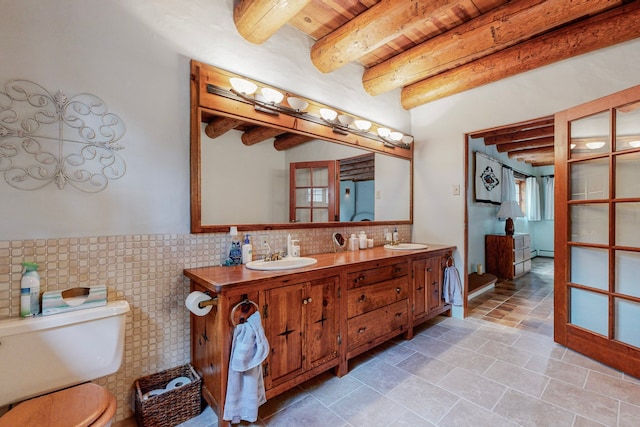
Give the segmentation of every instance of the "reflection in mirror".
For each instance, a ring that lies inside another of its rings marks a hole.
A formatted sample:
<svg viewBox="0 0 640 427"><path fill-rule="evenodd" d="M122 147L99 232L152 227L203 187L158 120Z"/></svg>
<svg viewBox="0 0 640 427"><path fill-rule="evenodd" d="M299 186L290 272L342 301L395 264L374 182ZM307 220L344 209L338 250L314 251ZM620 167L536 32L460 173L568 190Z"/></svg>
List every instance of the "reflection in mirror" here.
<svg viewBox="0 0 640 427"><path fill-rule="evenodd" d="M336 143L316 139L285 150L274 150L273 138L249 146L241 143L242 131L231 130L211 140L205 133L203 123L201 137L201 220L203 225L234 224L289 224L290 189L289 176L290 164L314 161L336 161L345 168L345 180L341 181L338 193L339 221L410 221L411 169L409 160ZM363 180L361 184L358 179L347 172L354 159L368 154L372 158L373 180ZM368 206L360 202L355 201L368 199Z"/></svg>
<svg viewBox="0 0 640 427"><path fill-rule="evenodd" d="M338 252L338 249L343 250L345 249L346 245L346 240L342 234L337 232L336 231L333 235L333 239L334 249L335 252Z"/></svg>
<svg viewBox="0 0 640 427"><path fill-rule="evenodd" d="M609 111L605 111L591 116L581 118L570 123L570 146L571 158L579 158L591 156L608 152L610 148L609 117Z"/></svg>

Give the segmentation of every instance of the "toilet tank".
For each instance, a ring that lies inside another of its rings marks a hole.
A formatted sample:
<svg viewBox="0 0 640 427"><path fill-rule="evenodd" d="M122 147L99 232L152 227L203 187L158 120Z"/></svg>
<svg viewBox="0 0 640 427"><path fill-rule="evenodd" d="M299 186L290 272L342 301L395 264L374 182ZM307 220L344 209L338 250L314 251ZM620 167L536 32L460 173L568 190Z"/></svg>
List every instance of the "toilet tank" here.
<svg viewBox="0 0 640 427"><path fill-rule="evenodd" d="M0 402L1 406L98 378L116 372L120 367L123 355L126 313L130 310L127 301L113 301L104 306L52 315L27 318L12 318L0 321Z"/></svg>

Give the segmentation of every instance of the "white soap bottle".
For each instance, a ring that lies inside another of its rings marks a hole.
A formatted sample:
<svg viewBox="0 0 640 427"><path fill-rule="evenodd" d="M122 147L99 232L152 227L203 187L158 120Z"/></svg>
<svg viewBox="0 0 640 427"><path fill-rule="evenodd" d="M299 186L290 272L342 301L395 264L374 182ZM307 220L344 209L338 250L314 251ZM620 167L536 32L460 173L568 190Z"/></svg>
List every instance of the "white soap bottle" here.
<svg viewBox="0 0 640 427"><path fill-rule="evenodd" d="M359 235L359 248L362 249L366 249L367 247L367 237L364 231L361 231Z"/></svg>
<svg viewBox="0 0 640 427"><path fill-rule="evenodd" d="M252 261L253 255L253 250L252 245L249 238L249 234L247 234L246 233L244 242L242 246L242 264L246 264Z"/></svg>
<svg viewBox="0 0 640 427"><path fill-rule="evenodd" d="M351 251L354 251L359 249L359 240L356 236L355 234L351 234L349 241L348 249Z"/></svg>
<svg viewBox="0 0 640 427"><path fill-rule="evenodd" d="M25 270L22 277L21 282L20 315L20 316L25 317L39 314L40 310L40 304L39 300L40 296L40 278L37 271L38 267L38 264L29 262L22 263Z"/></svg>

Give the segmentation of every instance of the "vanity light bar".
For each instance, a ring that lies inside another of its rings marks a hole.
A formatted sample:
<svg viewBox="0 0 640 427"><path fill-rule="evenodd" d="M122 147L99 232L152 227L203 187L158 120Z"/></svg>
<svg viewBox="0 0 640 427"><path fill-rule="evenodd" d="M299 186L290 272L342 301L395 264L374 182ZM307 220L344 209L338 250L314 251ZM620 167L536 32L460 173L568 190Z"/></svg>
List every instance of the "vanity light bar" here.
<svg viewBox="0 0 640 427"><path fill-rule="evenodd" d="M281 113L296 117L300 117L313 122L330 126L333 132L342 135L352 134L366 136L367 138L380 141L386 146L410 149L410 145L413 141L413 137L371 122L367 120L348 115L323 106L318 111L319 117L305 111L310 103L301 98L293 96L287 96L286 101L289 106L281 104L285 98L285 94L279 90L269 86L259 87L256 83L240 77L230 77L229 82L232 88L228 89L211 84L207 84L207 92L233 99L239 98L244 101L253 105L255 110L259 112L276 116Z"/></svg>

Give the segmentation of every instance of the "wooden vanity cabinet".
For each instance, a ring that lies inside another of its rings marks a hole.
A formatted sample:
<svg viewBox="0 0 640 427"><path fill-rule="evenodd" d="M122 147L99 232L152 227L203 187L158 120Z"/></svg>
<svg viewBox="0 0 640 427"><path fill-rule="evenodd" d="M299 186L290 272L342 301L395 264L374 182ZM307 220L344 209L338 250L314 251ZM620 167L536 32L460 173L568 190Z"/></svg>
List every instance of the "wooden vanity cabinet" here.
<svg viewBox="0 0 640 427"><path fill-rule="evenodd" d="M409 339L413 333L413 326L450 309L442 300L442 283L444 264L453 247L441 246L424 251L407 253L385 250L381 247L350 253L313 255L319 260L316 265L304 271L284 272L255 272L242 267L204 267L185 270L185 275L191 279L191 291L206 292L217 299L217 305L205 316L191 315L191 362L203 380L203 396L219 416L219 426L226 427L230 424L222 420L226 391L234 324L238 324L238 312L246 318L259 308L270 351L262 367L267 400L280 394L323 372L334 368L337 376L348 373L348 360L402 333ZM246 311L238 310L232 318L235 307L247 298L255 304L242 304Z"/></svg>
<svg viewBox="0 0 640 427"><path fill-rule="evenodd" d="M347 359L354 357L387 340L406 331L409 325L409 286L408 263L406 259L401 262L369 264L347 273Z"/></svg>
<svg viewBox="0 0 640 427"><path fill-rule="evenodd" d="M263 364L265 384L267 395L277 394L278 387L284 390L292 387L317 374L314 370L324 371L339 364L339 335L340 325L338 317L339 305L338 295L339 287L339 276L332 276L324 278L302 281L297 281L293 284L285 284L277 282L268 285L264 292L263 321L265 332L271 348L269 356Z"/></svg>

